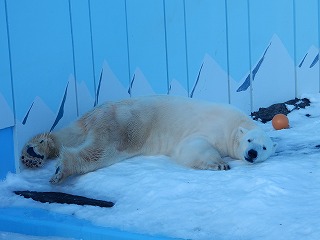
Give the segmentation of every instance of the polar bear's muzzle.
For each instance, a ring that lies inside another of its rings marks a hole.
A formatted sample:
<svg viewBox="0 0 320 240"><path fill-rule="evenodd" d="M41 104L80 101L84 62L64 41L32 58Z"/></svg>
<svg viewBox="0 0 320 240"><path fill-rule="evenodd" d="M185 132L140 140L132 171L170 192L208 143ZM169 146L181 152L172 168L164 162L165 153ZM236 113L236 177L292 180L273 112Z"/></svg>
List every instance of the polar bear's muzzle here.
<svg viewBox="0 0 320 240"><path fill-rule="evenodd" d="M258 152L256 150L252 149L250 149L247 153L245 157L245 160L249 162L249 163L253 163L256 158L258 157Z"/></svg>

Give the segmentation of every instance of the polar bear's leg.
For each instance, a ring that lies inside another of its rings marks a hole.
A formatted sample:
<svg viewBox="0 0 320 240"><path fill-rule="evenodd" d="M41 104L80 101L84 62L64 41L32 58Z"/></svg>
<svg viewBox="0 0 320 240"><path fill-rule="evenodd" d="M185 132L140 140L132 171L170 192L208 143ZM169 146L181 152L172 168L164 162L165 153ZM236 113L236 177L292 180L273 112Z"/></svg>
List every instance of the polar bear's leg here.
<svg viewBox="0 0 320 240"><path fill-rule="evenodd" d="M99 138L100 137L93 137L94 134L89 134L89 136L83 144L77 147L71 147L73 148L66 147L62 148L59 161L57 165L55 173L52 177L50 181L51 183L56 184L60 183L68 177L72 175L84 174L98 169L104 167L109 166L130 157L128 153L117 151L115 144L109 144L108 146L104 146Z"/></svg>
<svg viewBox="0 0 320 240"><path fill-rule="evenodd" d="M63 182L66 178L72 175L81 174L83 174L98 169L100 165L99 163L100 159L98 159L98 153L97 155L93 154L91 154L92 159L96 159L91 162L90 162L89 158L86 160L84 160L83 155L87 155L88 157L87 153L84 153L89 149L84 149L78 150L78 152L73 149L69 148L64 148L60 156L60 159L57 164L56 169L56 170L50 181L51 183L56 184ZM95 161L97 162L92 162Z"/></svg>
<svg viewBox="0 0 320 240"><path fill-rule="evenodd" d="M192 137L182 142L178 148L178 151L174 154L173 158L179 163L183 165L197 169L221 170L229 170L230 168L228 164L223 161L218 151L205 139L201 137Z"/></svg>
<svg viewBox="0 0 320 240"><path fill-rule="evenodd" d="M125 159L131 157L121 153L117 154L113 154L114 151L106 149L86 147L80 150L71 149L67 148L63 149L60 158L56 167L56 170L50 181L53 184L57 184L62 182L68 177L72 175L76 175L83 174L108 166L121 161Z"/></svg>

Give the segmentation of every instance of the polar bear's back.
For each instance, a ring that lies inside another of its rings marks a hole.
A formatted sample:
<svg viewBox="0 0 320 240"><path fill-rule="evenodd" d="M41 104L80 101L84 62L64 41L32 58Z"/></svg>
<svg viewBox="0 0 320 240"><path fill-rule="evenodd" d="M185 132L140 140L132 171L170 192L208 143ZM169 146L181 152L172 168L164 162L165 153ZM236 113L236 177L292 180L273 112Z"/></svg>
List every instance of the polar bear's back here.
<svg viewBox="0 0 320 240"><path fill-rule="evenodd" d="M196 134L208 137L210 142L221 141L226 141L226 138L230 136L232 131L239 126L250 128L254 127L253 121L247 116L236 108L226 104L218 104L182 97L162 95L156 95L129 99L116 102L108 102L97 107L78 120L78 126L86 131L92 130L101 136L101 144L113 142L119 143L118 149L135 151L144 147L153 153L170 151L171 146L175 147L176 143L184 139L190 135Z"/></svg>
<svg viewBox="0 0 320 240"><path fill-rule="evenodd" d="M144 119L144 126L149 128L147 143L153 144L153 146L148 145L147 149L157 149L161 152L171 152L178 142L193 135L199 135L204 137L215 146L221 142L229 142L233 131L240 126L250 129L257 127L249 117L239 110L227 104L217 104L204 101L181 97L169 96L154 96L132 99L133 102L132 109L140 114L140 118Z"/></svg>
<svg viewBox="0 0 320 240"><path fill-rule="evenodd" d="M200 128L206 129L207 125L213 126L216 125L221 127L221 125L231 127L235 125L243 125L246 127L254 126L253 122L249 117L239 110L228 104L219 104L183 97L163 95L158 95L154 96L148 96L129 99L116 102L107 102L95 108L80 119L81 124L90 127L97 127L101 124L103 129L106 123L110 128L113 125L128 125L130 121L134 121L136 120L141 124L147 125L151 122L154 127L163 127L165 129L174 125L178 128L181 127L185 129Z"/></svg>
<svg viewBox="0 0 320 240"><path fill-rule="evenodd" d="M252 126L253 122L248 116L238 109L228 104L222 104L209 102L190 98L174 96L161 95L157 96L151 96L132 99L134 104L132 106L140 112L147 114L155 114L158 120L165 123L170 123L179 121L184 122L211 122L213 124L220 121L225 124L232 125L239 123Z"/></svg>
<svg viewBox="0 0 320 240"><path fill-rule="evenodd" d="M126 122L137 118L145 124L150 121L157 125L182 125L187 124L188 126L201 123L210 122L221 126L220 120L225 125L231 126L236 124L244 124L249 126L254 125L252 120L242 112L236 108L228 104L220 104L204 101L183 97L163 95L157 95L155 96L148 96L129 99L116 102L108 102L98 107L88 114L90 116L90 121L96 124L96 119L107 121L111 121L113 117L119 124L127 124Z"/></svg>

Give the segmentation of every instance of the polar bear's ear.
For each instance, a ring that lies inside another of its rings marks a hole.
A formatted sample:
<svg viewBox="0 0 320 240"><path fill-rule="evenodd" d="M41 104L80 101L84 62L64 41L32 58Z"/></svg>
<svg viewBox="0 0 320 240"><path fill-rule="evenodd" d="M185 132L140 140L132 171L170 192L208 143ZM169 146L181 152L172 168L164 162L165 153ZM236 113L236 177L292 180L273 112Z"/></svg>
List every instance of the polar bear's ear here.
<svg viewBox="0 0 320 240"><path fill-rule="evenodd" d="M248 129L242 127L238 127L238 136L242 136L246 134L248 131Z"/></svg>

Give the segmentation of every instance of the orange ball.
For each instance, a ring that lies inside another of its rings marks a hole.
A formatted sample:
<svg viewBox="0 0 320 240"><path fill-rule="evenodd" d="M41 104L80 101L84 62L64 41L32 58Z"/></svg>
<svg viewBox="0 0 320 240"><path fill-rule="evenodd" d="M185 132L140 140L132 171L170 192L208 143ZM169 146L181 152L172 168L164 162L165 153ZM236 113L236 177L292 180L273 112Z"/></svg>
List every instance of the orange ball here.
<svg viewBox="0 0 320 240"><path fill-rule="evenodd" d="M279 130L287 128L289 128L289 121L286 115L282 114L277 114L273 117L272 122L272 124L274 128L274 129Z"/></svg>

